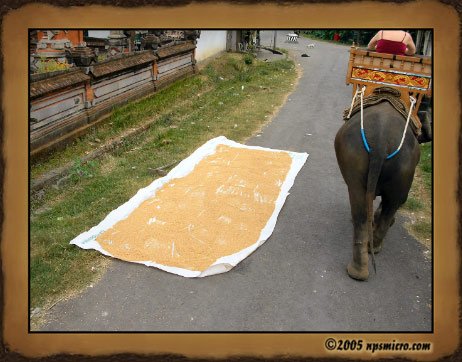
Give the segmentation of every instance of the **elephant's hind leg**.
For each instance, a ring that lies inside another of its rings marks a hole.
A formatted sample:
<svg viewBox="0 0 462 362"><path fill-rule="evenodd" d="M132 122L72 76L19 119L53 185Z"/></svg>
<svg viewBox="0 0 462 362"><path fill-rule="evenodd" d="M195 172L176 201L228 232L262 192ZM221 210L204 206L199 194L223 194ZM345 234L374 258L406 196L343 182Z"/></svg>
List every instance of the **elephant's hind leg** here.
<svg viewBox="0 0 462 362"><path fill-rule="evenodd" d="M391 184L383 187L382 197L382 201L378 209L374 218L374 225L375 223L373 242L374 253L381 251L384 239L389 229L394 224L396 213L401 206L406 202L413 178L413 173L406 170L407 172L396 173L396 179Z"/></svg>
<svg viewBox="0 0 462 362"><path fill-rule="evenodd" d="M350 277L359 280L367 280L369 275L368 266L368 239L367 216L367 211L366 194L364 189L361 185L354 187L349 187L349 191L350 203L354 229L353 244L353 256L352 261L348 264L347 271Z"/></svg>
<svg viewBox="0 0 462 362"><path fill-rule="evenodd" d="M383 241L389 229L393 224L395 220L395 215L400 205L400 203L390 201L388 198L384 197L383 198L379 208L376 213L374 219L374 223L375 227L374 230L373 245L374 253L379 253L382 249Z"/></svg>

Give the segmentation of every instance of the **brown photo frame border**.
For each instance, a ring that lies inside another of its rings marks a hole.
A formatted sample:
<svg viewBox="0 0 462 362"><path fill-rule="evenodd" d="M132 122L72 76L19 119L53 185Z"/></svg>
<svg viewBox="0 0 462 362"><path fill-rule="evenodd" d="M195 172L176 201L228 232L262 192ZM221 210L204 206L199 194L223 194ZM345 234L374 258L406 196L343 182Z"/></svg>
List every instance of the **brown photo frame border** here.
<svg viewBox="0 0 462 362"><path fill-rule="evenodd" d="M215 3L215 1L200 1L196 2L188 1L175 1L171 0L151 1L136 0L128 1L118 1L112 2L107 0L87 1L66 1L62 0L54 1L39 1L44 4L51 3L55 6L59 6L57 13L62 12L66 12L70 6L77 5L109 5L114 8L131 9L144 6L161 6L170 9L174 11L180 7L189 6L194 3L207 5ZM117 354L111 355L109 352L104 355L84 358L96 361L124 361L128 360L139 361L183 361L188 359L183 355L179 354L145 355L133 353L134 354ZM297 6L301 6L314 4L326 7L335 3L339 5L346 4L355 5L361 2L345 1L312 1L308 0L292 1L242 1L228 1L220 4L232 6L238 6L252 4L247 6L257 6L262 3L273 5L282 6L287 9ZM5 316L2 314L0 318L2 329L2 333L0 341L2 348L0 352L0 359L8 361L23 361L29 358L18 352L10 350L8 341L4 340L5 328ZM5 31L5 17L14 12L14 9L22 10L27 5L32 3L32 1L9 1L7 0L0 10L2 21L2 30ZM0 117L0 134L2 138L3 147L0 168L0 178L4 187L5 180L5 167L11 159L5 159L5 141L4 137L5 117L4 107ZM457 14L459 21L459 32L457 33L459 37L459 50L458 59L460 60L462 45L460 39L460 30L462 7L457 0L447 1L424 1L425 4L430 3L436 3L446 5L452 8ZM2 220L2 236L5 227L10 227L10 225L5 223L5 214L8 209L10 199L5 199L4 189L2 189L2 208L0 211L0 220ZM1 57L3 82L2 87L2 105L8 104L8 96L3 93L5 89L5 77L12 76L3 73L5 58L9 55L3 53L5 43L1 45L2 52ZM452 165L458 168L457 202L460 210L462 198L462 193L460 183L462 176L462 163L459 157L459 164ZM43 358L43 360L49 361L62 360L82 360L82 355L58 355ZM3 271L2 267L3 274L0 283L0 288L3 293L2 306L2 310L5 311L5 302L6 298L12 298L7 291L4 276L9 270ZM226 360L247 360L252 361L271 360L271 358L266 358L248 355L236 356L232 358L226 358ZM462 65L459 60L458 76L459 75L458 83L459 99L456 100L460 108L462 91L461 84ZM453 236L457 241L457 250L460 256L462 221L459 217L458 234ZM449 360L458 360L460 357L460 346L446 359ZM460 156L462 153L462 137L460 133L460 123L459 125L458 150ZM301 360L301 355L294 356L285 355L284 360L290 361ZM388 4L392 2L388 1L381 1L374 3L373 8L381 7L381 4ZM19 34L16 38L26 42L28 37ZM400 0L393 3L398 4L412 3L410 1ZM192 358L190 360L201 361L211 360L204 358ZM308 28L308 26L299 26L299 24L295 24L291 27L302 28ZM458 285L459 291L462 290L460 284L460 269L459 271ZM166 335L167 339L176 338L175 334ZM112 337L106 334L103 339L109 341ZM2 266L5 255L2 244ZM17 161L21 162L21 157L20 155L12 161ZM247 23L246 18L241 20L244 27ZM338 357L327 353L325 357ZM277 357L273 357L273 360L281 360L281 356ZM457 321L460 332L460 315ZM303 358L303 360L317 360L314 358ZM214 24L209 28L215 28L219 25ZM437 104L446 104L442 100ZM457 209L448 212L457 213ZM191 27L188 23L183 27ZM277 28L285 28L282 26L274 26ZM436 86L441 88L437 80ZM409 358L413 358L413 354L409 354ZM47 335L51 338L56 335ZM431 17L434 14L426 14ZM202 335L205 338L210 335ZM355 354L348 357L355 357ZM26 319L29 318L25 313ZM423 10L429 10L422 7ZM121 336L125 338L126 334ZM254 351L259 354L260 351ZM23 332L27 333L27 329ZM276 333L273 337L277 337ZM300 338L298 334L296 338ZM190 337L195 337L189 334ZM2 43L4 39L2 36ZM190 338L194 340L197 338Z"/></svg>

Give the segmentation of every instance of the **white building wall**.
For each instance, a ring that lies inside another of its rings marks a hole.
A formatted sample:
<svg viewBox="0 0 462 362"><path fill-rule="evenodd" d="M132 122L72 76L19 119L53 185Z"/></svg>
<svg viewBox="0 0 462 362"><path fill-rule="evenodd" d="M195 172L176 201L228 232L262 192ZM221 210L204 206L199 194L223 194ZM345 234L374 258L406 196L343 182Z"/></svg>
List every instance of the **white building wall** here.
<svg viewBox="0 0 462 362"><path fill-rule="evenodd" d="M110 30L89 30L88 32L88 36L91 37L97 38L106 39L108 38L110 34Z"/></svg>
<svg viewBox="0 0 462 362"><path fill-rule="evenodd" d="M227 34L227 30L202 30L199 39L197 39L196 60L199 62L217 54L226 51ZM98 38L109 38L110 30L89 30L88 36Z"/></svg>
<svg viewBox="0 0 462 362"><path fill-rule="evenodd" d="M197 45L195 57L198 62L220 53L226 51L227 30L201 30L200 37L197 41Z"/></svg>

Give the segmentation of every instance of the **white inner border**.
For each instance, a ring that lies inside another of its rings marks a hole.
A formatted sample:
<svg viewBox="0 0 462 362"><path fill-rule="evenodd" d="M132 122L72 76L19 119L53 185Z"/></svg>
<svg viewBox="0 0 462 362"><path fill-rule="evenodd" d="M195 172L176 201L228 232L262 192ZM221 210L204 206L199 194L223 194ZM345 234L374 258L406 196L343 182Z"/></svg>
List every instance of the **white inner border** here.
<svg viewBox="0 0 462 362"><path fill-rule="evenodd" d="M156 267L165 271L187 277L202 277L227 272L248 256L268 239L272 233L276 224L277 217L286 199L298 173L307 160L308 154L278 150L256 146L248 146L229 140L224 135L210 140L200 147L175 167L165 176L154 181L146 187L141 189L128 201L111 212L97 225L73 239L70 243L85 249L94 249L105 255L113 257L110 253L104 250L96 240L97 236L110 228L121 220L125 219L146 200L153 197L164 184L176 178L180 178L189 174L202 159L215 153L217 145L225 145L237 148L269 151L274 152L285 152L291 156L293 162L283 183L278 197L275 203L275 208L271 216L262 230L258 239L254 244L234 254L219 258L208 268L202 272L167 266L148 261L136 262L148 266Z"/></svg>

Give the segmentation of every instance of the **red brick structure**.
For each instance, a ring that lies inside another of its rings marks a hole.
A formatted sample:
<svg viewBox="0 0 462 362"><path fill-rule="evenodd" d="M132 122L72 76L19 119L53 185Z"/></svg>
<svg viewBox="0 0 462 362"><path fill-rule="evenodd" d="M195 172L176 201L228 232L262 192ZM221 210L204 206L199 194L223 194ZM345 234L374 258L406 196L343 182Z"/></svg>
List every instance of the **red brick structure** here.
<svg viewBox="0 0 462 362"><path fill-rule="evenodd" d="M88 66L91 62L96 60L96 56L93 50L87 47L84 40L84 30L32 30L29 34L31 49L31 70L38 68L48 62L53 61L56 66L61 69L71 68L73 65L80 66Z"/></svg>
<svg viewBox="0 0 462 362"><path fill-rule="evenodd" d="M57 58L61 58L65 57L65 50L74 47L83 45L84 41L83 36L83 30L38 30L33 32L35 39L36 48L35 53L36 57Z"/></svg>

